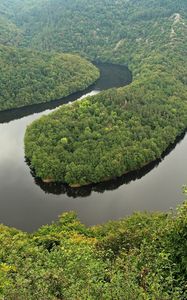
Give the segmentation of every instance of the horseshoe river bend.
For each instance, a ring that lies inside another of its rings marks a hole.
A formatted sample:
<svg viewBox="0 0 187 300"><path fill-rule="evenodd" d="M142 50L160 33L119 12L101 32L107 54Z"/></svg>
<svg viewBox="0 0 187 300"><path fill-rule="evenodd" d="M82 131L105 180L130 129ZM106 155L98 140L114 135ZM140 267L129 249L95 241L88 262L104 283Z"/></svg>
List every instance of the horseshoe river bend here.
<svg viewBox="0 0 187 300"><path fill-rule="evenodd" d="M61 184L45 184L33 175L24 157L24 149L23 140L26 127L34 120L44 114L47 114L59 106L75 100L85 96L95 94L102 90L114 87L119 87L130 83L132 79L130 71L126 67L122 66L107 64L97 64L101 72L101 77L94 85L85 91L77 93L69 97L47 103L6 111L0 113L0 223L30 232L35 230L42 225L49 224L57 219L58 215L66 211L76 211L81 221L88 225L92 225L123 217L137 211L144 211L167 210L175 207L183 202L182 186L186 183L187 175L187 167L185 158L187 151L187 135L183 134L163 155L161 159L138 171L111 181L91 186L83 187L79 189L73 189Z"/></svg>

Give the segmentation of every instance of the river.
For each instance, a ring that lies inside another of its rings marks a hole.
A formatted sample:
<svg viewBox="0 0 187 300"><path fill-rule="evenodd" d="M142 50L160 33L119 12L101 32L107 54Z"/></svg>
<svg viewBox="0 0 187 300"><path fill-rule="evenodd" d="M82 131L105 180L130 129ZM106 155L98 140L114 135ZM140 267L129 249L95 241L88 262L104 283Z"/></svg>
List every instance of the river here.
<svg viewBox="0 0 187 300"><path fill-rule="evenodd" d="M81 221L86 224L91 225L102 223L108 220L121 218L136 211L151 211L160 210L164 211L175 207L183 202L182 186L187 182L187 167L185 158L187 151L187 135L183 135L176 142L163 156L162 160L153 163L142 170L109 182L83 188L79 189L71 189L66 186L58 184L52 184L46 185L32 175L29 166L25 161L23 140L26 126L43 114L47 114L58 106L88 95L97 93L102 90L110 88L123 86L131 82L131 72L125 67L107 64L98 64L101 71L101 78L91 87L82 93L77 93L69 97L44 104L34 105L29 107L2 112L0 114L0 223L30 232L34 231L42 225L49 224L56 220L60 214L66 211L76 211Z"/></svg>

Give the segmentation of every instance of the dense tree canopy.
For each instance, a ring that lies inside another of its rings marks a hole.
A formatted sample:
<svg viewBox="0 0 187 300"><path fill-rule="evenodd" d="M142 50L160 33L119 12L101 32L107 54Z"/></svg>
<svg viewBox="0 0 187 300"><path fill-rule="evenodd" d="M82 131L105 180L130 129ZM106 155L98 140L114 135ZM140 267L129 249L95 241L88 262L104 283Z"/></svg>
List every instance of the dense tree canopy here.
<svg viewBox="0 0 187 300"><path fill-rule="evenodd" d="M18 106L25 105L28 98L35 93L37 101L46 101L63 94L61 78L67 79L65 92L83 88L97 78L99 72L85 61L75 56L52 53L48 54L34 50L19 49L14 47L30 47L39 50L78 52L91 59L116 62L123 64L128 63L133 73L134 79L133 83L127 87L109 90L75 103L64 106L55 112L36 121L28 127L25 137L25 151L37 175L43 179L61 181L74 185L82 185L108 179L138 168L159 157L163 152L187 126L187 52L187 0L132 0L104 1L94 0L0 0L0 43L5 45L0 47L0 96L7 101L0 101L1 109L15 106L15 99L21 101ZM157 300L187 300L187 254L186 250L187 206L185 202L176 213L137 213L125 219L89 228L80 223L74 213L63 214L57 223L44 226L35 233L29 234L0 225L0 299L33 300L58 300L63 299L100 300Z"/></svg>
<svg viewBox="0 0 187 300"><path fill-rule="evenodd" d="M84 59L80 58L78 55L62 54L58 54L54 53L50 54L37 52L32 50L20 49L0 45L0 110L8 109L58 99L71 94L77 91L83 90L94 82L99 76L99 72L96 67Z"/></svg>
<svg viewBox="0 0 187 300"><path fill-rule="evenodd" d="M28 128L25 139L26 155L31 161L31 165L36 170L36 175L46 180L62 181L73 186L77 186L109 179L139 168L160 157L163 152L187 126L187 70L187 25L185 12L186 2L181 0L179 4L172 1L150 1L149 6L146 1L106 1L105 6L99 1L86 3L82 1L65 1L59 1L47 2L49 7L51 2L52 11L50 9L51 19L45 36L50 38L55 49L73 51L77 50L92 58L113 61L123 63L128 62L134 77L134 81L130 86L119 89L113 89L71 105L62 108L58 111L37 121ZM47 11L43 9L43 13L37 28L31 28L35 33L34 38L29 40L29 35L25 33L25 41L34 47L37 39L37 29L40 33L40 37L43 37L40 25L48 18ZM35 7L32 11L32 17L36 20L41 11ZM46 46L45 41L41 38L41 43L36 45L42 49L50 49L50 45ZM63 34L62 38L55 39L59 29ZM66 31L67 26L72 30ZM54 8L59 12L55 14Z"/></svg>
<svg viewBox="0 0 187 300"><path fill-rule="evenodd" d="M152 99L145 97L146 92L144 88L140 89L137 84L135 84L125 90L125 96L123 89L111 90L102 93L98 96L90 97L82 101L62 107L57 111L34 122L27 130L25 139L26 151L26 156L31 159L31 163L39 177L56 181L63 181L73 185L83 185L92 182L97 182L121 175L129 171L137 169L153 160L161 156L161 155L168 145L174 142L177 135L183 131L186 125L186 112L182 103L171 96L168 102L155 98L154 94L151 95Z"/></svg>
<svg viewBox="0 0 187 300"><path fill-rule="evenodd" d="M187 202L178 211L177 215L171 213L137 213L128 218L117 221L110 222L104 225L88 228L81 224L74 213L67 213L62 215L57 223L44 226L32 235L0 225L0 240L1 244L0 255L0 299L41 300L79 299L84 300L131 300L135 299L142 300L158 299L167 300L185 300L187 296L187 289L186 284L187 272L186 232L187 224Z"/></svg>
<svg viewBox="0 0 187 300"><path fill-rule="evenodd" d="M44 51L40 52L29 49L17 49L23 43L25 31L21 26L19 26L17 17L25 11L30 10L36 5L37 1L28 1L12 0L6 1L2 0L0 4L0 90L0 110L8 109L38 103L44 102L61 98L77 91L83 90L94 82L99 76L98 70L84 59L82 59L77 55L74 56L69 54L55 53L54 51L49 54Z"/></svg>

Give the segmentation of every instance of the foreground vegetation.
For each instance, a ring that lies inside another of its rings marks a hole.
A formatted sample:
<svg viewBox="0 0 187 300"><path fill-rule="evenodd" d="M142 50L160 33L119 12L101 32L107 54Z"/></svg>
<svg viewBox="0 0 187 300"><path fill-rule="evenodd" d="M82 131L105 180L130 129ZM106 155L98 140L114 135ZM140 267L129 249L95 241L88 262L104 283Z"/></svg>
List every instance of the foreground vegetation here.
<svg viewBox="0 0 187 300"><path fill-rule="evenodd" d="M86 300L107 300L127 300L131 299L154 300L158 299L167 300L185 300L187 296L187 253L186 249L187 227L187 202L178 209L177 214L171 212L167 213L136 213L130 217L117 221L109 222L104 225L88 228L81 224L74 213L66 213L61 216L59 221L49 226L44 226L32 235L1 225L0 230L0 240L1 244L0 255L0 299L33 300L77 299Z"/></svg>
<svg viewBox="0 0 187 300"><path fill-rule="evenodd" d="M119 89L113 89L62 108L55 112L33 123L27 130L25 138L25 153L35 171L37 176L48 181L61 181L73 186L79 186L102 181L119 176L133 170L138 169L159 157L187 127L187 91L186 87L187 71L187 21L185 13L186 1L180 0L180 5L170 1L164 4L159 1L151 1L147 8L147 1L141 0L137 14L136 1L131 3L123 1L114 5L109 0L105 7L99 2L82 6L84 1L76 1L76 8L71 0L69 4L71 13L75 12L75 16L69 19L73 29L72 36L76 38L79 30L81 43L73 41L69 35L64 39L53 40L58 29L54 29L54 37L49 31L45 34L52 39L56 48L70 50L68 44L72 45L72 50L78 49L81 53L85 52L87 56L98 59L115 61L121 63L129 62L135 80L130 86ZM97 25L98 29L92 42L89 34ZM60 10L62 4L54 0L54 8L57 4L59 13L66 14ZM59 23L59 29L67 33L65 23ZM44 9L40 23L47 18L47 13ZM124 20L124 24L120 23L115 19L115 14L119 16L120 21ZM25 35L25 39L33 45L34 41ZM94 22L90 21L86 27L87 18L92 16ZM79 16L81 21L77 26L73 26ZM124 5L126 9L125 16L120 5ZM117 27L121 35L120 41L117 32ZM51 29L55 14L49 26ZM111 23L114 27L114 31L111 31ZM107 20L105 25L102 20ZM34 8L37 20L36 8ZM102 48L102 56L99 56ZM95 48L96 40L98 47ZM81 13L78 8L82 8ZM66 4L62 1L65 8Z"/></svg>
<svg viewBox="0 0 187 300"><path fill-rule="evenodd" d="M121 1L97 1L75 0L77 1L54 0L30 1L10 0L9 5L17 5L16 13L12 14L11 9L3 12L8 24L15 24L16 41L11 34L8 44L33 47L41 50L76 51L92 59L112 61L124 64L128 61L134 77L133 83L125 88L109 90L100 94L61 108L57 111L33 123L27 130L25 138L26 154L39 177L49 180L64 181L72 185L81 185L106 179L136 169L161 156L161 154L187 126L187 92L186 88L187 78L187 65L186 52L187 46L186 1L161 0ZM89 228L80 223L74 213L63 214L57 223L44 226L35 233L29 234L1 225L0 230L0 296L2 300L46 300L75 299L88 300L127 300L131 299L154 300L183 300L187 299L187 244L187 203L183 203L176 213L137 213L125 219ZM7 46L7 40L2 36L2 43ZM6 10L6 2L2 0L1 5ZM6 47L6 52L15 50ZM53 59L47 53L47 60Z"/></svg>
<svg viewBox="0 0 187 300"><path fill-rule="evenodd" d="M94 82L99 76L99 71L92 64L76 55L64 54L54 54L41 53L31 50L27 50L14 48L0 45L0 110L2 110L29 105L58 99L71 94L77 91L83 90Z"/></svg>

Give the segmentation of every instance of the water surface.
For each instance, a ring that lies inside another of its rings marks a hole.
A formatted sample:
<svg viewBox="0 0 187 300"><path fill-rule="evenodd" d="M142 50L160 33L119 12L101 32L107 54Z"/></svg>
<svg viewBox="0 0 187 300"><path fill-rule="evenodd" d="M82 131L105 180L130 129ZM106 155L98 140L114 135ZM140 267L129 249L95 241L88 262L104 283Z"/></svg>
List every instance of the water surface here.
<svg viewBox="0 0 187 300"><path fill-rule="evenodd" d="M86 94L94 94L104 89L122 86L131 82L131 75L129 71L126 67L106 64L100 64L101 74L100 80L93 86L82 93L78 93L66 98L52 102L4 112L0 113L0 223L18 228L30 232L45 224L49 224L57 219L60 214L65 211L76 211L82 222L88 225L102 223L110 219L117 219L138 210L167 210L171 207L175 208L177 204L182 203L184 196L182 193L182 185L187 182L187 168L186 164L187 142L187 135L178 140L175 146L163 156L162 160L151 164L147 167L137 173L136 172L113 181L75 190L70 189L66 186L57 184L47 185L43 184L40 180L32 176L31 171L24 158L24 154L23 139L26 126L43 114L47 114L58 106L82 97Z"/></svg>

